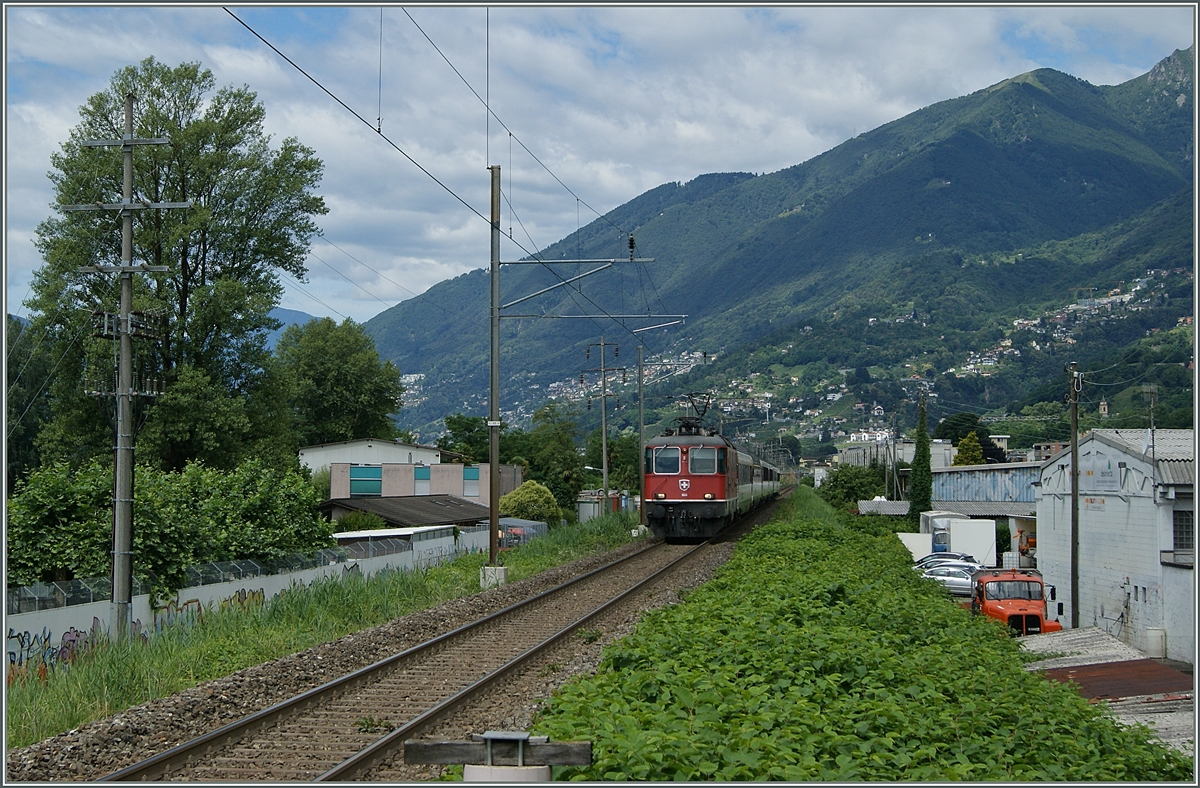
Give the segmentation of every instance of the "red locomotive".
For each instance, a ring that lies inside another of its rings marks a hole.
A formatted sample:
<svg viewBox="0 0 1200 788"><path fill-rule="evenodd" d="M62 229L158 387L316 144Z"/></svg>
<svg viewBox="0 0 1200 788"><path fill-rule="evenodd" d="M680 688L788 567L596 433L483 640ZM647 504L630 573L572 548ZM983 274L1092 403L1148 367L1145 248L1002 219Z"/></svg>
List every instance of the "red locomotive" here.
<svg viewBox="0 0 1200 788"><path fill-rule="evenodd" d="M733 443L713 430L706 430L697 416L677 419L678 427L646 442L646 475L643 486L647 525L657 535L671 542L703 541L716 535L736 518L779 492L780 474L776 467L736 448Z"/></svg>

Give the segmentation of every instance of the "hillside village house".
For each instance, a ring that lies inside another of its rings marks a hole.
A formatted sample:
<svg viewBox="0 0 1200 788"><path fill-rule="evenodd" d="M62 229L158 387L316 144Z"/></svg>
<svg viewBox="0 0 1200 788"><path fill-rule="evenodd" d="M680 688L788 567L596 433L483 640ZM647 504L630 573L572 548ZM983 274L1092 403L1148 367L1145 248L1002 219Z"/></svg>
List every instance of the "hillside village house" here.
<svg viewBox="0 0 1200 788"><path fill-rule="evenodd" d="M1099 627L1151 655L1193 663L1195 630L1194 551L1194 430L1157 430L1152 438L1147 430L1096 429L1079 439L1079 505L1078 550L1079 620L1071 623L1077 627ZM1042 463L1037 501L1038 565L1048 583L1055 586L1069 621L1071 608L1071 513L1070 458L1069 447Z"/></svg>

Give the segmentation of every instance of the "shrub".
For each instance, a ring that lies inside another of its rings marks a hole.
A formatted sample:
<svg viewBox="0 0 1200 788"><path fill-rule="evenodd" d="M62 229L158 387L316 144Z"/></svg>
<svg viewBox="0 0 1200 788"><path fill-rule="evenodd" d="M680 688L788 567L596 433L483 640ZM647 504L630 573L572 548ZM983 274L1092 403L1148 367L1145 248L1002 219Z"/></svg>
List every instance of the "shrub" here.
<svg viewBox="0 0 1200 788"><path fill-rule="evenodd" d="M562 516L562 512L553 494L548 488L533 480L529 480L513 491L501 498L499 504L501 512L508 516L547 523L549 525L557 525Z"/></svg>
<svg viewBox="0 0 1200 788"><path fill-rule="evenodd" d="M357 531L378 530L386 527L386 521L381 517L370 512L352 511L345 514L335 522L339 531Z"/></svg>

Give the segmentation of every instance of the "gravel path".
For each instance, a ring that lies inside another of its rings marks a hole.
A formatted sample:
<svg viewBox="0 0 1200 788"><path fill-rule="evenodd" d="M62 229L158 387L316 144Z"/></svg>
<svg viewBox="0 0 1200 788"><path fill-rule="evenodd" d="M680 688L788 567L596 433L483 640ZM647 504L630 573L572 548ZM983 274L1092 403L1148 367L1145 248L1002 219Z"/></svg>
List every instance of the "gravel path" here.
<svg viewBox="0 0 1200 788"><path fill-rule="evenodd" d="M503 608L641 548L642 543L632 543L614 551L585 558L526 579L455 600L313 648L204 683L176 695L153 701L7 754L5 782L93 780L345 674ZM731 555L733 544L722 544L709 551L702 564L673 574L669 587L659 585L641 594L635 611L615 614L593 626L604 634L592 645L573 637L505 686L505 690L478 707L464 709L430 735L437 738L469 738L470 733L494 729L526 730L539 703L573 675L594 669L604 645L631 631L641 611L677 601L679 591L702 583ZM400 766L385 779L434 779L442 770Z"/></svg>

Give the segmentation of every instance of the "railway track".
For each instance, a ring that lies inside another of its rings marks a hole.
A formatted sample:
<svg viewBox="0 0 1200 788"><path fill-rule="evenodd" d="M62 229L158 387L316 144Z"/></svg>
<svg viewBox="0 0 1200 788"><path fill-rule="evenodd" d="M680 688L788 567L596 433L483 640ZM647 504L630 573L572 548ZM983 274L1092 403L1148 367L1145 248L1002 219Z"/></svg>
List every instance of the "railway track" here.
<svg viewBox="0 0 1200 788"><path fill-rule="evenodd" d="M594 618L640 588L678 567L704 546L655 545L474 622L102 778L106 781L149 780L194 781L338 781L362 779L397 756L403 741L416 736Z"/></svg>

